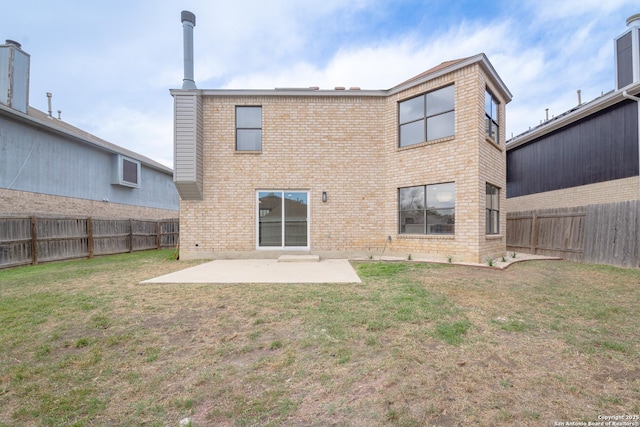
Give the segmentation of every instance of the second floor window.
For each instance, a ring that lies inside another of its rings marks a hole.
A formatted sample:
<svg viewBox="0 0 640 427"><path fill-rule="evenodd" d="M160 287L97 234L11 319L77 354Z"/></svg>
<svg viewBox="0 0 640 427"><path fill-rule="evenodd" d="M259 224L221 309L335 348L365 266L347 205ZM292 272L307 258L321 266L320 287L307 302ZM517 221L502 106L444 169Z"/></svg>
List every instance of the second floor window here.
<svg viewBox="0 0 640 427"><path fill-rule="evenodd" d="M487 90L485 93L485 111L486 133L487 138L492 139L497 145L499 142L499 126L498 107L498 103L494 96Z"/></svg>
<svg viewBox="0 0 640 427"><path fill-rule="evenodd" d="M262 107L258 106L236 106L236 151L262 151Z"/></svg>
<svg viewBox="0 0 640 427"><path fill-rule="evenodd" d="M399 146L404 147L438 139L453 136L455 124L454 120L455 86L451 85L404 101L399 102Z"/></svg>

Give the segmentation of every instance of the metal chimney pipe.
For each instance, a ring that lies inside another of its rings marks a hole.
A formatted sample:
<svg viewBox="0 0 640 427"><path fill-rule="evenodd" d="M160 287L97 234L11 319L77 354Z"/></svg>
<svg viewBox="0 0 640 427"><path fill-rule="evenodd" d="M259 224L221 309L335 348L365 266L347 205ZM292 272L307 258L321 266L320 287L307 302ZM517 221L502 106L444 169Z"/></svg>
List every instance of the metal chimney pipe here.
<svg viewBox="0 0 640 427"><path fill-rule="evenodd" d="M181 11L181 21L183 25L183 39L184 61L184 76L182 89L192 90L193 89L197 89L194 79L193 39L193 28L195 27L196 17L191 11Z"/></svg>
<svg viewBox="0 0 640 427"><path fill-rule="evenodd" d="M48 99L48 113L51 118L52 116L52 107L51 103L52 97L52 93L47 92L46 95Z"/></svg>

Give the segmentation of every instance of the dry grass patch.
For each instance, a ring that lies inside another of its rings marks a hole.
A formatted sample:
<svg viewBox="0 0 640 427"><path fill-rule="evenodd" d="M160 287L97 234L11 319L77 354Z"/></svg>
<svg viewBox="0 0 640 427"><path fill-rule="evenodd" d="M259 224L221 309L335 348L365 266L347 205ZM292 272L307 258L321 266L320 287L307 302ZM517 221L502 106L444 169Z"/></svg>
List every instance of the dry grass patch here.
<svg viewBox="0 0 640 427"><path fill-rule="evenodd" d="M0 425L138 425L177 426L180 419L190 417L193 426L220 425L462 425L553 425L554 421L597 421L598 414L640 414L639 322L636 312L640 294L640 271L558 262L517 263L505 271L418 263L353 263L364 283L356 285L136 285L142 280L194 265L170 260L171 251L154 251L0 271Z"/></svg>

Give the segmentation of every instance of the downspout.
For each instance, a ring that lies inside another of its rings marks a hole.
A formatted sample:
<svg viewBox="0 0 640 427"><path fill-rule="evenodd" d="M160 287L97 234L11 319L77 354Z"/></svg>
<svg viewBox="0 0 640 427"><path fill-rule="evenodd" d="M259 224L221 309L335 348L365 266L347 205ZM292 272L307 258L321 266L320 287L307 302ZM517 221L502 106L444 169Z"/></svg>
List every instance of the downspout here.
<svg viewBox="0 0 640 427"><path fill-rule="evenodd" d="M625 89L622 93L623 97L634 101L637 103L638 113L638 155L639 159L638 182L638 198L640 201L640 97L630 95Z"/></svg>

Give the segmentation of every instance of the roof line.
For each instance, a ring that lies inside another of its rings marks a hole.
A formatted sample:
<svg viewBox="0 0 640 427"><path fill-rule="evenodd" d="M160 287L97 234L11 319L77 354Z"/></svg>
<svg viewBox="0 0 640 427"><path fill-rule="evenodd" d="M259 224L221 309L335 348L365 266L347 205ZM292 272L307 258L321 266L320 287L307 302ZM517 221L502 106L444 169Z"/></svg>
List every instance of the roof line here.
<svg viewBox="0 0 640 427"><path fill-rule="evenodd" d="M388 93L393 94L399 92L417 84L430 80L463 68L476 63L479 63L495 82L505 98L507 103L514 97L497 73L495 69L483 52L473 56L456 60L444 62L439 65L428 70L390 89Z"/></svg>
<svg viewBox="0 0 640 427"><path fill-rule="evenodd" d="M195 90L175 89L170 89L171 95L180 94L190 94L228 96L330 96L377 97L384 97L392 95L411 87L476 63L479 63L497 85L507 103L511 101L513 96L500 77L484 53L481 53L470 57L444 62L389 89L383 90L344 90L340 89L328 90L321 90L313 88L286 88L264 89L199 89Z"/></svg>
<svg viewBox="0 0 640 427"><path fill-rule="evenodd" d="M538 138L591 115L611 106L615 105L625 100L622 92L626 91L634 95L640 94L640 82L626 86L618 90L611 91L589 102L582 104L567 111L537 126L530 130L524 132L507 141L505 149L510 150L526 144Z"/></svg>
<svg viewBox="0 0 640 427"><path fill-rule="evenodd" d="M52 132L98 148L116 154L121 154L136 160L140 161L146 165L157 170L173 174L172 169L158 162L147 157L102 139L69 124L65 122L60 122L70 129L63 128L57 121L59 119L51 118L51 123L34 116L50 117L43 112L28 105L28 114L27 114L4 105L0 103L0 114L8 116L24 122L30 123L38 127ZM31 114L35 112L35 116Z"/></svg>

